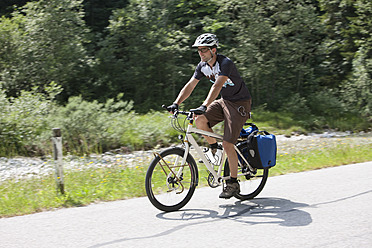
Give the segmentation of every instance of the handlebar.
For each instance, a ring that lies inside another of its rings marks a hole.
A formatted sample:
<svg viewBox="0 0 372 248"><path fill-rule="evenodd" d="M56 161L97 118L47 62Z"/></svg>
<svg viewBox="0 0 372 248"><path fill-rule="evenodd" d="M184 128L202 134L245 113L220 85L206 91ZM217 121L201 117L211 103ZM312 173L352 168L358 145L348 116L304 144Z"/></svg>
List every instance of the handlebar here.
<svg viewBox="0 0 372 248"><path fill-rule="evenodd" d="M185 111L175 110L175 112L173 114L174 117L177 118L179 114L187 116L188 121L189 120L193 120L194 112L192 111ZM167 106L163 104L162 107L163 108L167 110L168 112L167 107Z"/></svg>
<svg viewBox="0 0 372 248"><path fill-rule="evenodd" d="M172 117L171 124L172 122L172 127L176 130L182 132L186 132L186 126L184 126L180 125L178 117L179 114L187 116L186 119L187 120L188 120L190 124L193 124L194 119L195 111L192 110L188 111L181 111L177 109L176 109L171 117ZM258 130L258 127L253 123L244 123L244 126L248 126L247 125L251 126L253 131ZM244 137L248 136L248 135L243 127L242 130L240 134L240 137ZM163 104L162 107L168 111L167 106Z"/></svg>
<svg viewBox="0 0 372 248"><path fill-rule="evenodd" d="M175 110L171 117L171 124L174 129L180 132L185 133L187 129L187 124L185 123L193 124L194 118L194 113L190 111L181 111L177 109L178 110ZM180 123L180 119L178 119L178 116L179 114L184 115L186 116L186 120L185 118L183 123L184 124ZM162 105L162 108L167 109L168 112L168 110L166 105ZM187 123L186 121L187 119Z"/></svg>

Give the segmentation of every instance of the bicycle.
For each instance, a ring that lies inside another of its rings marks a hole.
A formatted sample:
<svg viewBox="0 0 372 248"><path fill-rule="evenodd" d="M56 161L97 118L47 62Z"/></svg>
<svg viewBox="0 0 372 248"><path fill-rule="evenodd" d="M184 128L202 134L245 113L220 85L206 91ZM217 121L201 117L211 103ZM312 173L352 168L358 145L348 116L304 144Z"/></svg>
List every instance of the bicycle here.
<svg viewBox="0 0 372 248"><path fill-rule="evenodd" d="M177 111L171 117L171 123L173 128L178 131L183 132L185 136L179 134L179 138L182 142L182 146L168 148L159 153L154 153L155 157L151 162L146 174L145 185L147 195L151 203L158 209L167 212L176 211L187 205L199 183L199 175L197 163L194 158L190 153L191 147L196 151L207 169L208 173L207 181L209 186L213 188L217 187L223 184L225 180L230 179L230 172L228 160L224 161L226 155L224 151L217 157L213 157L209 152L203 151L196 141L192 134L205 135L216 138L219 142L223 140L223 136L215 133L204 131L193 126L194 118L194 113L190 111ZM245 137L254 130L258 130L257 126L252 123L245 123L251 126L247 129L242 129L239 139L235 145L235 149L238 154L239 165L238 178L240 182L240 193L234 195L237 199L244 200L252 199L260 193L266 184L269 172L269 168L261 169L253 168L243 155L247 150ZM186 116L181 126L180 122L180 115Z"/></svg>

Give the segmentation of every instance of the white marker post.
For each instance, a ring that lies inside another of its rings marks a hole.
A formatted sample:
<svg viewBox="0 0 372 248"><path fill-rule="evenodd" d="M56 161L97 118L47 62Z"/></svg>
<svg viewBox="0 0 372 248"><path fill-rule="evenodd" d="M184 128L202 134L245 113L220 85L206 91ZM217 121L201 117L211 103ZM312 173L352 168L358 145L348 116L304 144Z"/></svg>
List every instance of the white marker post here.
<svg viewBox="0 0 372 248"><path fill-rule="evenodd" d="M61 129L59 128L53 128L53 136L52 138L54 150L54 160L56 161L55 166L56 173L55 174L56 181L57 187L57 192L60 192L63 196L64 192L64 180L63 171L62 156L63 158L62 149L62 144Z"/></svg>

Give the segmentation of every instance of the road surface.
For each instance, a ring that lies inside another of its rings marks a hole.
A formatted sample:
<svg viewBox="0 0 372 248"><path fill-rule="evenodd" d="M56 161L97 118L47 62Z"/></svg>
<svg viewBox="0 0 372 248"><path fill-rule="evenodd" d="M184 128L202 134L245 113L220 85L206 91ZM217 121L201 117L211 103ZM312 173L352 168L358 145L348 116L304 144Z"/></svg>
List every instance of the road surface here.
<svg viewBox="0 0 372 248"><path fill-rule="evenodd" d="M264 189L255 200L241 202L235 199L224 200L217 198L222 188L198 188L190 202L180 211L165 214L152 206L147 198L143 198L95 204L84 207L71 208L16 217L0 219L0 247L8 248L17 247L37 248L82 247L100 248L119 247L155 247L225 247L229 246L240 247L338 247L355 247L359 248L372 247L372 162L369 162L305 172L270 177Z"/></svg>

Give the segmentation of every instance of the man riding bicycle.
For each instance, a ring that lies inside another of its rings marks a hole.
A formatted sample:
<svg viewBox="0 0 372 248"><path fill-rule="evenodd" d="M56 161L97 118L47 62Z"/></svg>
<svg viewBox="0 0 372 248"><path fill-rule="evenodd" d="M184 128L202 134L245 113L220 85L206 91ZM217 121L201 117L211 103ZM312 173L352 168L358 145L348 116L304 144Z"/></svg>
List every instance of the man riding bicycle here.
<svg viewBox="0 0 372 248"><path fill-rule="evenodd" d="M244 123L250 118L251 102L251 97L249 92L234 63L227 57L217 53L217 48L219 43L216 35L210 33L206 33L197 37L192 47L197 47L198 52L201 60L197 66L193 75L180 92L173 104L167 107L168 111L173 112L178 109L179 105L189 97L202 77L207 77L212 84L207 97L201 106L196 109L192 110L198 116L195 121L197 128L207 131L213 132L212 127L220 122L224 121L224 132L222 145L228 157L230 170L230 179L226 181L226 185L219 197L227 199L240 192L240 187L237 179L238 169L238 157L234 147ZM220 148L215 138L204 136L214 153ZM216 98L221 95L220 99Z"/></svg>

